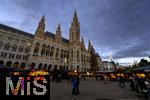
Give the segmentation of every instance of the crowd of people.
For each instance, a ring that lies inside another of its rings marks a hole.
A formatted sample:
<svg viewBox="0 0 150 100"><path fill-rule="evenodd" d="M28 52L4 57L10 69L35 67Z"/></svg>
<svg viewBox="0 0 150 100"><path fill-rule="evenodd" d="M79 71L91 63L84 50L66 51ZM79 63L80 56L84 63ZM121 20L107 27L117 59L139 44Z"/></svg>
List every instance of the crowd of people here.
<svg viewBox="0 0 150 100"><path fill-rule="evenodd" d="M144 100L148 100L150 97L150 80L147 76L141 77L140 77L135 74L130 76L128 81L130 82L130 86L131 90L132 90L139 94L139 95L144 97L146 99ZM125 88L126 87L125 82L127 81L123 76L119 76L121 77L118 77L119 85L120 87Z"/></svg>
<svg viewBox="0 0 150 100"><path fill-rule="evenodd" d="M150 95L150 79L149 78L145 76L146 77L139 77L136 75L132 76L130 78L130 86L133 91L135 91L140 94L144 96L146 100L148 100L148 99Z"/></svg>

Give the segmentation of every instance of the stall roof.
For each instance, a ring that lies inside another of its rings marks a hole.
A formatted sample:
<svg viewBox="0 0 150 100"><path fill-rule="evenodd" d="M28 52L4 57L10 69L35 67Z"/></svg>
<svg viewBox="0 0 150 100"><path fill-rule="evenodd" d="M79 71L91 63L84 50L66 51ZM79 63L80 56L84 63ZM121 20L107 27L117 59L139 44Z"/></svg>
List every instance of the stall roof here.
<svg viewBox="0 0 150 100"><path fill-rule="evenodd" d="M150 65L146 65L148 66L138 67L140 68L136 68L133 70L145 70L143 71L148 70L150 70Z"/></svg>

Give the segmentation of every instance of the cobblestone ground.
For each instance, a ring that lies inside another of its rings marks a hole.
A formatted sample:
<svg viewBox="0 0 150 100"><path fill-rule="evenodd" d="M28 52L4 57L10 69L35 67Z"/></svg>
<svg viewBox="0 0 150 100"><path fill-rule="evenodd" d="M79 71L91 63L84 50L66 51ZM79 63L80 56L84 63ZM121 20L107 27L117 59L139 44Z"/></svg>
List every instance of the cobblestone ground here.
<svg viewBox="0 0 150 100"><path fill-rule="evenodd" d="M130 86L129 88L129 83L126 83L126 88L120 88L117 82L108 82L108 84L105 84L104 81L97 81L93 79L88 79L86 80L81 80L80 83L80 96L79 94L76 98L76 100L145 100L141 97L137 96L138 95L134 92L136 91L131 91ZM74 97L72 97L71 92L71 88L72 88L71 84L66 82L67 81L62 81L61 83L51 82L50 87L50 100L74 100Z"/></svg>

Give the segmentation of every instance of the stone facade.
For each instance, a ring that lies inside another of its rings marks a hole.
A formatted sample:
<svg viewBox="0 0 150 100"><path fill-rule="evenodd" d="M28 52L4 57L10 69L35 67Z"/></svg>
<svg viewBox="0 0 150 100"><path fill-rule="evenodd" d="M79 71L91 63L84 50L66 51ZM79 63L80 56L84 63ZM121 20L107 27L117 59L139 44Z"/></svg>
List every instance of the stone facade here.
<svg viewBox="0 0 150 100"><path fill-rule="evenodd" d="M58 69L62 68L68 70L72 70L87 71L91 69L91 52L92 46L90 42L89 41L88 48L86 50L83 38L81 40L80 37L80 23L79 23L76 11L75 11L72 23L71 24L69 35L69 39L67 39L61 36L61 28L60 23L57 27L56 33L54 34L50 32L45 31L45 18L43 15L40 21L36 30L35 35L14 28L1 24L0 25L0 64L5 66L8 67L12 67L26 69L30 68L47 69L54 69L54 68Z"/></svg>

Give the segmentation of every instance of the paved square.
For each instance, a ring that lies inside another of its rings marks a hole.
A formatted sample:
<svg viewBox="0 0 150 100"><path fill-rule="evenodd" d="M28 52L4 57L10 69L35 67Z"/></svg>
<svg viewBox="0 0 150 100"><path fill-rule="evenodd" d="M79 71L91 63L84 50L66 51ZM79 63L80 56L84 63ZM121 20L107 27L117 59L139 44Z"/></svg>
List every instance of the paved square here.
<svg viewBox="0 0 150 100"><path fill-rule="evenodd" d="M80 83L80 96L79 94L76 98L76 100L145 100L142 98L137 96L136 92L135 91L131 91L130 86L129 88L129 83L126 83L126 88L123 88L119 87L118 82L108 82L108 84L105 84L104 81L98 80L100 81L97 81L93 79L89 79L87 80L81 80ZM50 84L50 99L53 100L73 100L73 98L71 94L71 87L72 89L71 83L64 81L60 82L62 83L58 83L52 82Z"/></svg>

